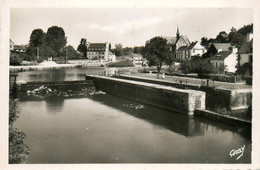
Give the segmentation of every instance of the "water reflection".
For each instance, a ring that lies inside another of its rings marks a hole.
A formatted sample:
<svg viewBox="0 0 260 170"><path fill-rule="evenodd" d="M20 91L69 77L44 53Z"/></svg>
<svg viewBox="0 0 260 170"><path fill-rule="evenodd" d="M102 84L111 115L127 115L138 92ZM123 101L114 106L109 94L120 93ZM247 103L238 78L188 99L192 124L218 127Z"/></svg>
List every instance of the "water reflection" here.
<svg viewBox="0 0 260 170"><path fill-rule="evenodd" d="M47 113L51 115L56 115L62 113L63 108L64 104L64 98L59 96L49 96L45 98L46 103Z"/></svg>
<svg viewBox="0 0 260 170"><path fill-rule="evenodd" d="M146 105L143 106L145 107L140 107L140 103L138 103L131 101L131 105L128 104L130 100L126 100L122 98L119 98L108 95L94 95L90 98L92 99L106 105L117 109L135 117L145 120L160 127L165 128L171 130L171 131L182 135L186 137L192 137L202 135L204 134L205 124L200 122L201 121L197 121L192 117L175 113L150 106Z"/></svg>
<svg viewBox="0 0 260 170"><path fill-rule="evenodd" d="M130 68L120 68L100 67L95 67L91 68L90 67L86 68L68 68L52 69L48 69L31 71L27 71L18 73L17 81L64 81L81 80L85 80L85 74L95 75L99 75L101 72L106 71L118 71L119 73L134 72L138 69L134 67Z"/></svg>

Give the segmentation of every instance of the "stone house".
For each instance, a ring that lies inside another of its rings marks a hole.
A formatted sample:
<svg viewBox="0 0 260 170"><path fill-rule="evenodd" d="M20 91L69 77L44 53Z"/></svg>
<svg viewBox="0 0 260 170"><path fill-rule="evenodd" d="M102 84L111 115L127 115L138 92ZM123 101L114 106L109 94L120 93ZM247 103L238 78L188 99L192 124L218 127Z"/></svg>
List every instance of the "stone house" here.
<svg viewBox="0 0 260 170"><path fill-rule="evenodd" d="M210 62L213 67L216 71L216 73L220 74L224 74L225 71L235 73L236 69L237 61L237 53L238 49L236 47L232 47L232 49L228 51L223 51L219 50L219 52L211 57L210 58Z"/></svg>
<svg viewBox="0 0 260 170"><path fill-rule="evenodd" d="M114 61L116 60L116 56L109 50L109 46L110 46L108 42L104 43L88 43L87 50L87 57L90 59L96 59L108 61Z"/></svg>

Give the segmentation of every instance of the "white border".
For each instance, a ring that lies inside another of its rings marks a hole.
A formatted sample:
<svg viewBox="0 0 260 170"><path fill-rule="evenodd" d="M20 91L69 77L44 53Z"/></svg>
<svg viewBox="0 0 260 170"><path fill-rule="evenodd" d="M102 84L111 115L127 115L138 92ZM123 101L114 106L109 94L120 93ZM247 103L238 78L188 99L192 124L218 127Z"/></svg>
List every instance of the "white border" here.
<svg viewBox="0 0 260 170"><path fill-rule="evenodd" d="M259 36L260 8L260 0L181 0L183 1L175 0L121 0L97 0L93 1L89 0L84 1L76 0L57 0L53 1L45 0L23 0L12 0L8 1L3 0L1 3L1 25L0 29L1 33L0 40L1 46L0 51L1 55L0 64L0 109L0 169L24 169L28 170L43 169L92 169L147 169L171 169L175 168L180 169L249 169L260 169L260 161L259 157L260 151L260 143L259 139L260 133L258 132L260 123L259 122L260 106L258 100L260 88L259 79L260 49L259 45L260 40ZM253 118L252 125L253 123L252 140L252 164L35 164L23 165L25 164L11 165L8 164L8 103L9 93L8 89L9 83L9 56L10 19L10 8L16 8L28 7L33 8L48 8L53 7L60 8L64 7L75 8L86 8L90 7L95 8L128 8L143 7L141 8L172 7L189 7L196 8L201 7L206 8L210 7L219 8L231 7L232 8L252 8L254 11L254 67L253 80L254 78L253 87Z"/></svg>

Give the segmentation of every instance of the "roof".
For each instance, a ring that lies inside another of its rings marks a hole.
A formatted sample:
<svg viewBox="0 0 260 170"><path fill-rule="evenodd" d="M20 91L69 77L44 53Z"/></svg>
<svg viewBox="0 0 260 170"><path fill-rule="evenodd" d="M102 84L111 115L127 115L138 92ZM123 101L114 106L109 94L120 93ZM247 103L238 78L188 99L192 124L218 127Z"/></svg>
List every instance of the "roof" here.
<svg viewBox="0 0 260 170"><path fill-rule="evenodd" d="M186 50L187 46L181 46L181 47L176 50L178 51L182 51Z"/></svg>
<svg viewBox="0 0 260 170"><path fill-rule="evenodd" d="M27 48L23 45L14 45L13 48L15 50L21 50L25 51L26 49Z"/></svg>
<svg viewBox="0 0 260 170"><path fill-rule="evenodd" d="M231 49L232 47L230 43L212 43L218 51L220 49L223 51L230 51L230 47Z"/></svg>
<svg viewBox="0 0 260 170"><path fill-rule="evenodd" d="M89 47L106 47L106 43L90 43Z"/></svg>
<svg viewBox="0 0 260 170"><path fill-rule="evenodd" d="M179 40L180 39L183 38L183 39L186 44L190 44L190 42L187 36L180 36Z"/></svg>
<svg viewBox="0 0 260 170"><path fill-rule="evenodd" d="M252 49L253 46L252 45L253 41L252 40L249 42L244 42L238 51L238 54L245 54L252 53L253 47Z"/></svg>
<svg viewBox="0 0 260 170"><path fill-rule="evenodd" d="M106 43L90 43L90 45L88 47L88 51L105 51L106 47Z"/></svg>
<svg viewBox="0 0 260 170"><path fill-rule="evenodd" d="M192 42L186 49L186 50L190 50L196 45L197 41L196 42Z"/></svg>
<svg viewBox="0 0 260 170"><path fill-rule="evenodd" d="M233 52L230 51L221 51L219 52L210 58L210 60L223 60L227 57Z"/></svg>
<svg viewBox="0 0 260 170"><path fill-rule="evenodd" d="M10 39L9 39L12 44L14 44L14 42Z"/></svg>
<svg viewBox="0 0 260 170"><path fill-rule="evenodd" d="M167 44L174 45L175 45L177 41L177 37L165 36L163 36L161 37L167 40Z"/></svg>

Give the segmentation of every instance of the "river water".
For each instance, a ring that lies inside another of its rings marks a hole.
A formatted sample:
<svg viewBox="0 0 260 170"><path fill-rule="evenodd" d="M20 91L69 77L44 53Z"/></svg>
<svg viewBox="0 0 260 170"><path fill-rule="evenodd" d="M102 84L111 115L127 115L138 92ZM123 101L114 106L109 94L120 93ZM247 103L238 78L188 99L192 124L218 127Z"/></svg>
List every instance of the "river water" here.
<svg viewBox="0 0 260 170"><path fill-rule="evenodd" d="M30 97L22 97L20 100L20 116L14 126L26 133L27 137L23 142L30 147L31 151L26 163L251 163L251 139L233 127L208 120L203 118L191 117L160 109L140 103L106 94L94 94L86 97L68 98L58 97L52 96L45 99L36 100ZM96 74L104 69L94 69L90 70L73 68L54 72L50 70L40 71L27 72L19 73L18 80L25 80L29 81L38 80L39 76L43 80L49 80L48 75L56 76L55 80L72 80L84 78L82 74L89 73ZM236 159L242 154L230 157L230 151L245 146L243 154L237 161Z"/></svg>

